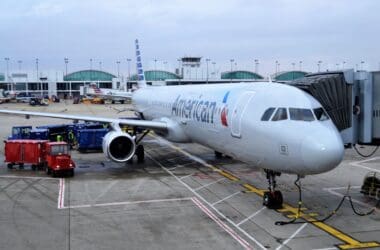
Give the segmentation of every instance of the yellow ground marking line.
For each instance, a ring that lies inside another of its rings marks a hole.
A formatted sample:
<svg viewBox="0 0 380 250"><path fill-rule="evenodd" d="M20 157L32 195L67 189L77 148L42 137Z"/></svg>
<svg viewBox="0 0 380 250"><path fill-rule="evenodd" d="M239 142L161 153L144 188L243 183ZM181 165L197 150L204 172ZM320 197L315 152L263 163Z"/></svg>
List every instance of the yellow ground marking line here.
<svg viewBox="0 0 380 250"><path fill-rule="evenodd" d="M314 217L317 215L314 213L306 213L302 212L308 209L306 208L301 208L301 213L297 210L299 209L288 204L284 203L282 209L276 210L281 213L290 218L301 218L317 227L318 228L345 243L346 244L336 245L340 249L352 249L369 248L380 247L380 243L375 241L371 242L361 242L357 240L337 229L333 227L322 222L317 221ZM181 148L174 145L168 142L167 145L170 147L187 156L191 159L196 161L218 173L232 181L238 181L241 179L229 172L221 169L212 165L197 157L187 152ZM242 184L243 187L247 189L243 192L251 192L263 197L266 190L257 188L250 184ZM157 136L153 135L151 136L158 138Z"/></svg>

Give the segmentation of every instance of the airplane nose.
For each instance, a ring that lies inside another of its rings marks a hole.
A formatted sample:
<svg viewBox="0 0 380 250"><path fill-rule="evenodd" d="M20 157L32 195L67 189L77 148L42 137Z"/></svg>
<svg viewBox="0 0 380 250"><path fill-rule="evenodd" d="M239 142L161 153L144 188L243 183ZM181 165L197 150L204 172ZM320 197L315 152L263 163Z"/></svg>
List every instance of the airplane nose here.
<svg viewBox="0 0 380 250"><path fill-rule="evenodd" d="M315 174L319 173L326 172L334 168L342 161L344 153L344 148L342 140L339 134L335 133L334 134L318 135L309 136L303 140L302 145L301 152L303 161L305 166L309 172Z"/></svg>

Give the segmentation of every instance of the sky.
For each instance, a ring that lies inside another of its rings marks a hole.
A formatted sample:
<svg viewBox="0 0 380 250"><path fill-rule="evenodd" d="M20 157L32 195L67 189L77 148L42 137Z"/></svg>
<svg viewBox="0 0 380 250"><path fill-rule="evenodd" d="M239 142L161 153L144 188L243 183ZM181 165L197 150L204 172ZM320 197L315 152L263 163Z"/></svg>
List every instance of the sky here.
<svg viewBox="0 0 380 250"><path fill-rule="evenodd" d="M90 59L92 59L92 68L106 70L116 74L119 60L121 74L128 74L127 58L132 58L131 72L135 72L134 61L134 39L139 38L142 54L144 69L163 69L173 71L178 64L177 59L183 56L201 56L205 68L207 58L214 63L217 71L228 71L231 67L230 59L234 59L232 69L255 70L254 59L259 60L258 71L265 76L275 72L275 61L279 62L281 70L301 69L307 71L317 71L317 62L322 61L320 70L334 70L343 66L347 68L356 67L368 70L378 70L380 66L380 0L310 0L306 1L284 0L152 0L79 0L1 0L0 5L0 72L6 72L6 63L4 58L10 58L9 65L10 71L32 71L36 68L35 57L39 59L39 70L51 70L64 71L65 67L64 58L68 58L68 72L91 68Z"/></svg>

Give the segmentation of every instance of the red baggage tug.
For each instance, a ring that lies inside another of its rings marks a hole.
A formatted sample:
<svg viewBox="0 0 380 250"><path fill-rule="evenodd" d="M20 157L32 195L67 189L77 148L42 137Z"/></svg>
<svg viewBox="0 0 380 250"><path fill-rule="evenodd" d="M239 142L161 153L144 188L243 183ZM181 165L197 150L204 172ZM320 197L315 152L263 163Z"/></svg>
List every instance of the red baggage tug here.
<svg viewBox="0 0 380 250"><path fill-rule="evenodd" d="M12 169L14 165L19 165L20 168L23 168L25 164L31 165L32 170L39 168L45 169L46 173L55 177L59 174L67 173L71 176L74 176L75 163L73 162L69 153L67 142L51 142L43 140L7 140L5 143L5 160L9 169Z"/></svg>

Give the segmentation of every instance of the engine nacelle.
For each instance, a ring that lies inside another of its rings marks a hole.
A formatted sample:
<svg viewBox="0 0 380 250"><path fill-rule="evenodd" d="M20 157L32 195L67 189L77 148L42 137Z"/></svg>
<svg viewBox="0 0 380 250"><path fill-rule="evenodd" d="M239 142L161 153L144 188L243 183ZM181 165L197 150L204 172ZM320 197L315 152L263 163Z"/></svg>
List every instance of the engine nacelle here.
<svg viewBox="0 0 380 250"><path fill-rule="evenodd" d="M105 155L113 161L121 163L127 162L129 160L135 155L136 145L135 140L130 134L119 131L112 131L107 133L103 139L103 151Z"/></svg>

